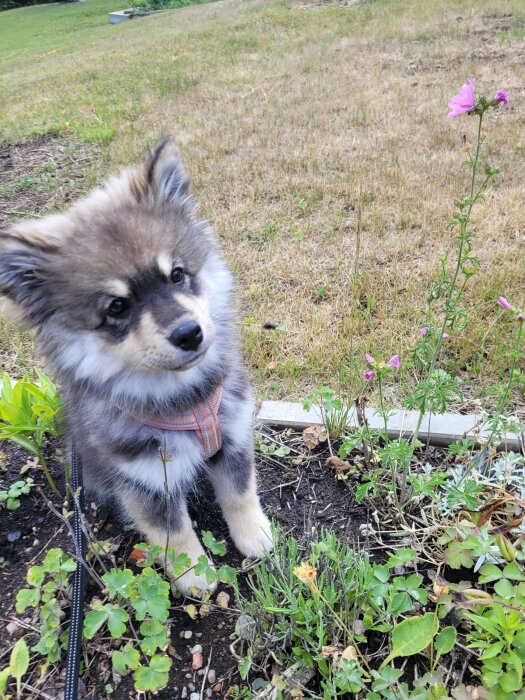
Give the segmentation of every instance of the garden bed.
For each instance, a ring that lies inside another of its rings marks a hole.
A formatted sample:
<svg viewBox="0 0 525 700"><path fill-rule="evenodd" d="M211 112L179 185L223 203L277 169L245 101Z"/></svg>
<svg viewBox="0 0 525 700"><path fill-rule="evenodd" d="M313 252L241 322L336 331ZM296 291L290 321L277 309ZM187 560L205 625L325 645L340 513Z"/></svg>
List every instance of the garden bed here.
<svg viewBox="0 0 525 700"><path fill-rule="evenodd" d="M256 436L260 494L265 508L282 532L275 557L271 556L265 567L279 580L272 568L280 563L288 534L297 542L297 560L288 564L293 567L308 558L325 529L333 531L348 553L353 551L358 558L366 556L382 573L396 551L400 558L391 572L399 580L417 577L409 608L403 616L424 615L436 609L436 590L450 588L451 601L444 621L458 626L460 636L466 633L456 615L466 600L461 590L475 590L477 577L469 566L447 565L446 545L436 546L436 535L430 535L432 498L417 499L401 519L385 495L356 503L355 495L366 471L363 452L357 448L346 463L336 459L338 444L322 439L316 447L309 448L301 431L263 426ZM172 662L169 685L157 695L160 699L197 697L320 697L320 674L294 674L293 664L298 654L269 639L267 652L254 658L251 669L241 680L239 669L252 642L239 636L239 620L250 619L251 580L261 584L250 563L242 560L229 541L226 526L209 490L203 483L201 496L189 508L198 531L211 531L217 540L229 543L226 557L215 557L216 563L234 566L239 572L239 600L229 586L221 585L208 604L187 608L191 601L172 598L169 619L171 634L167 652ZM27 567L41 561L47 551L57 546L70 553L71 541L60 515L61 504L51 493L40 471L29 458L29 472L37 485L29 495L22 496L20 507L2 518L0 540L2 546L4 595L0 604L2 621L9 633L2 636L0 652L4 665L15 640L22 634L30 647L38 641L36 614L15 615L14 606L16 592L24 586ZM111 671L110 653L119 645L106 633L84 642L86 667L82 682L88 698L110 697L119 700L134 696L132 676L120 678ZM114 565L139 571L130 556L139 536L125 531L111 513L87 504L86 509L92 529ZM466 649L463 642L441 660L438 668L449 689L462 684L479 686L477 653ZM31 672L27 677L23 698L59 698L64 679L63 662L52 665L40 676L37 656L32 657ZM442 448L428 447L417 452L414 466L422 475L430 464L435 474L444 474L453 467L455 459ZM4 482L15 481L29 457L22 449L3 442ZM384 657L387 634L372 629L360 646L376 669ZM410 685L429 671L430 659L422 653L403 661L403 681ZM328 661L339 664L345 635L337 635L333 646L325 645ZM492 524L505 533L505 506L493 506ZM52 457L48 465L60 489L63 485L61 460ZM513 504L514 526L519 528L525 504L516 497ZM460 508L456 516L442 519L441 534L469 512ZM88 608L101 592L97 584L89 580L87 588ZM228 608L217 606L217 593L230 595ZM197 644L202 646L202 662L196 664L192 652ZM292 574L290 582L298 595L308 598L308 592L298 590ZM279 686L284 695L264 695ZM407 560L403 553L412 549L414 556ZM266 608L256 601L255 609L262 611ZM336 566L344 566L344 559L339 558ZM453 695L461 699L477 695ZM67 627L67 604L63 623Z"/></svg>

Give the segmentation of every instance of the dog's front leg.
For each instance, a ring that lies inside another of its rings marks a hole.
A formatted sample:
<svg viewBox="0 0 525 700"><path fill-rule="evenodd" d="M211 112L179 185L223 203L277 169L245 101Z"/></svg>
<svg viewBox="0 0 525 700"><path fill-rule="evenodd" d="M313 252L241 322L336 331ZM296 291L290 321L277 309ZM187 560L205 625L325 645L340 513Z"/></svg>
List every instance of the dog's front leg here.
<svg viewBox="0 0 525 700"><path fill-rule="evenodd" d="M202 555L206 555L202 546L193 528L187 509L185 498L182 494L168 496L164 493L146 492L139 496L135 493L121 493L119 497L123 509L136 528L143 533L149 544L173 547L175 554L186 553L190 559L193 568ZM167 574L172 578L175 589L185 595L198 595L206 591L214 590L215 584L209 586L204 575L195 575L192 567L188 569L182 575L175 578L168 564ZM158 562L164 564L163 558Z"/></svg>
<svg viewBox="0 0 525 700"><path fill-rule="evenodd" d="M270 523L263 511L257 494L253 450L250 437L249 444L224 444L220 452L210 461L209 476L213 486L217 500L220 505L229 528L230 534L238 550L247 557L258 558L272 548L272 537Z"/></svg>

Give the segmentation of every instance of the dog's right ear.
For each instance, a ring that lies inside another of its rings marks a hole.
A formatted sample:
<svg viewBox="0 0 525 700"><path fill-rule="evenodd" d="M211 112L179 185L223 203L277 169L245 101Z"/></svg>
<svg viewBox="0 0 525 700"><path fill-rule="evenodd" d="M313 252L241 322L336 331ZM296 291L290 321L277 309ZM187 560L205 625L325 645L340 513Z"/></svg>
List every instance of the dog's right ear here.
<svg viewBox="0 0 525 700"><path fill-rule="evenodd" d="M186 198L189 192L190 180L183 163L179 150L172 140L168 138L164 138L157 143L141 166L131 171L130 186L132 192L137 200L147 198L159 202L176 203Z"/></svg>
<svg viewBox="0 0 525 700"><path fill-rule="evenodd" d="M50 302L50 266L51 260L58 250L58 242L47 236L39 227L39 222L34 221L22 224L10 230L0 232L0 297L4 296L14 304L17 314L31 326L41 325L53 312Z"/></svg>

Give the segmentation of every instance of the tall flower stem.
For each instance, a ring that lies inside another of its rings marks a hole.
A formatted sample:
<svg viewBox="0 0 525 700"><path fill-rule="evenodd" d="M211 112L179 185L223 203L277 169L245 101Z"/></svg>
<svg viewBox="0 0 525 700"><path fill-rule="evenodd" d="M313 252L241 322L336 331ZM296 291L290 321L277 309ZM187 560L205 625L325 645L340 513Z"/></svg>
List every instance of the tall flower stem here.
<svg viewBox="0 0 525 700"><path fill-rule="evenodd" d="M434 349L428 369L427 374L427 379L430 380L433 374L443 343L443 335L447 329L450 317L449 311L459 275L461 270L463 259L463 254L466 241L465 237L470 221L470 217L474 203L479 195L486 185L488 178L483 183L476 197L474 197L474 192L480 152L483 141L481 137L481 133L483 113L480 113L478 126L476 148L474 158L472 162L472 171L471 175L469 201L465 217L462 220L460 226L459 243L456 266L453 277L449 285L444 305L444 316L441 330L435 344ZM426 410L426 400L424 398L419 413L417 424L411 440L412 450L414 449L417 441Z"/></svg>
<svg viewBox="0 0 525 700"><path fill-rule="evenodd" d="M505 389L498 403L496 411L496 415L500 415L506 407L511 389L514 382L516 365L520 354L521 343L523 332L524 321L519 318L514 348L513 348L511 364L509 376ZM492 429L485 446L487 449L491 444L497 431L497 424Z"/></svg>

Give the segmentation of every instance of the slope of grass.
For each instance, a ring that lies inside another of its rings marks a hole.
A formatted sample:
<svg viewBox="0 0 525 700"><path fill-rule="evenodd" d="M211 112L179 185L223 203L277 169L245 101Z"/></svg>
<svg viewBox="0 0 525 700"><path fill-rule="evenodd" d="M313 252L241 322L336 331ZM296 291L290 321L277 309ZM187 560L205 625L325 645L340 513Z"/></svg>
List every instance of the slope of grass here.
<svg viewBox="0 0 525 700"><path fill-rule="evenodd" d="M504 170L476 215L481 272L467 292L472 312L470 328L452 338L450 348L459 358L451 368L474 379L474 391L486 392L506 371L511 322L499 321L494 301L502 293L519 304L524 300L523 233L525 229L522 184L525 137L523 121L525 67L522 5L520 0L449 0L439 3L410 0L381 0L346 6L275 0L223 0L110 27L105 13L126 6L119 0L88 0L78 4L32 7L2 13L0 26L1 128L5 142L15 142L43 132L59 132L74 141L96 142L103 147L88 183L136 159L159 135L170 134L181 144L204 213L213 221L240 285L244 343L261 395L300 397L313 383L332 383L342 358L348 363L368 351L381 356L404 352L416 339L424 319L426 291L436 272L438 255L452 246L452 236L446 226L455 199L466 191L466 172L460 165L474 137L470 119L446 120L447 100L468 77L476 76L480 91L509 90L511 106L492 115L487 126L488 151ZM351 279L355 260L357 210L362 210L359 276L353 300ZM267 321L280 323L280 331L265 331L260 326Z"/></svg>

